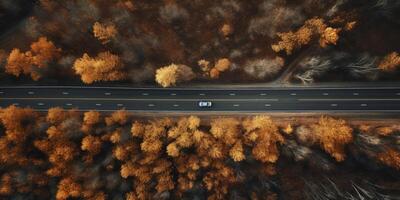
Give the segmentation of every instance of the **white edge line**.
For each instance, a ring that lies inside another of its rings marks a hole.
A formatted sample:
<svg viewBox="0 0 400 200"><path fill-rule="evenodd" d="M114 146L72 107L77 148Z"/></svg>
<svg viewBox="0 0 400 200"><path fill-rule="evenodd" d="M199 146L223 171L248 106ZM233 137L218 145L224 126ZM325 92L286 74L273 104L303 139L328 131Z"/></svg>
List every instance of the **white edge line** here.
<svg viewBox="0 0 400 200"><path fill-rule="evenodd" d="M322 113L341 112L345 113L360 112L374 112L391 113L395 113L400 112L400 110L296 110L292 111L288 110L271 110L265 111L259 110L239 111L225 111L205 110L129 110L129 109L125 111L132 112L183 112L201 112L199 113L206 112L218 112L239 113L264 113L273 112L292 113L296 113L301 112L308 113L315 112ZM121 109L110 110L106 110L98 109L95 111L104 112L113 112ZM79 109L77 110L83 112L92 110L94 109ZM49 110L47 109L35 109L35 111L41 111L46 112Z"/></svg>
<svg viewBox="0 0 400 200"><path fill-rule="evenodd" d="M103 87L83 86L0 86L0 90L2 88L8 89L11 88L26 89L30 88L35 89L41 88L40 89L46 88L51 89L63 88L80 89L109 89L144 90L160 90L164 91L175 90L202 90L206 91L211 90L227 90L226 88L200 88L196 87L190 88L172 88L150 87L117 87L119 86L113 87ZM342 90L351 90L358 89L362 90L381 89L400 89L400 87L388 86L365 87L299 87L293 86L295 87L255 87L241 88L233 89L236 91L260 90L317 90L324 90L322 89L331 90L339 89ZM232 90L230 86L229 90Z"/></svg>
<svg viewBox="0 0 400 200"><path fill-rule="evenodd" d="M107 98L42 98L38 97L40 98L2 98L0 99L7 100L66 100L85 101L196 101L196 102L201 100L198 99L143 99L145 98L141 99L140 98L136 99L127 99ZM208 99L208 101L279 101L279 99Z"/></svg>

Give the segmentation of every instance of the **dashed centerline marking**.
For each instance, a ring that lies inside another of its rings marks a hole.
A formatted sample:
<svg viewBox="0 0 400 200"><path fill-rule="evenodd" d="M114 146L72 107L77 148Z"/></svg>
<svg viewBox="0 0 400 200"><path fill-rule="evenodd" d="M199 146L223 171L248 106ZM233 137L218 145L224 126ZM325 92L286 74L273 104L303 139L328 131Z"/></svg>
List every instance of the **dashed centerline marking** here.
<svg viewBox="0 0 400 200"><path fill-rule="evenodd" d="M101 106L103 104L98 104L100 103L96 104L96 106Z"/></svg>
<svg viewBox="0 0 400 200"><path fill-rule="evenodd" d="M369 106L366 104L362 104L359 106L364 107Z"/></svg>
<svg viewBox="0 0 400 200"><path fill-rule="evenodd" d="M72 104L70 103L66 103L67 106L72 106Z"/></svg>
<svg viewBox="0 0 400 200"><path fill-rule="evenodd" d="M156 105L152 104L148 104L148 107L154 107Z"/></svg>
<svg viewBox="0 0 400 200"><path fill-rule="evenodd" d="M353 93L354 96L358 96L360 94L358 93Z"/></svg>
<svg viewBox="0 0 400 200"><path fill-rule="evenodd" d="M326 96L330 95L328 93L323 93L322 95Z"/></svg>
<svg viewBox="0 0 400 200"><path fill-rule="evenodd" d="M117 104L118 107L122 107L124 105L122 104Z"/></svg>
<svg viewBox="0 0 400 200"><path fill-rule="evenodd" d="M70 93L68 92L62 92L63 95L68 95Z"/></svg>
<svg viewBox="0 0 400 200"><path fill-rule="evenodd" d="M231 96L235 96L237 94L233 93L228 94Z"/></svg>
<svg viewBox="0 0 400 200"><path fill-rule="evenodd" d="M241 105L237 104L232 105L235 107L239 107Z"/></svg>
<svg viewBox="0 0 400 200"><path fill-rule="evenodd" d="M172 93L169 95L173 96L176 96L176 93Z"/></svg>
<svg viewBox="0 0 400 200"><path fill-rule="evenodd" d="M40 106L44 106L46 104L42 103L39 103L36 105Z"/></svg>
<svg viewBox="0 0 400 200"><path fill-rule="evenodd" d="M265 107L271 107L271 104L265 104Z"/></svg>
<svg viewBox="0 0 400 200"><path fill-rule="evenodd" d="M18 106L20 104L18 103L13 103L13 105Z"/></svg>
<svg viewBox="0 0 400 200"><path fill-rule="evenodd" d="M0 94L4 94L4 92L2 91L0 91Z"/></svg>
<svg viewBox="0 0 400 200"><path fill-rule="evenodd" d="M260 96L266 96L268 94L264 93L261 93Z"/></svg>
<svg viewBox="0 0 400 200"><path fill-rule="evenodd" d="M205 94L203 93L198 94L201 96L205 96Z"/></svg>
<svg viewBox="0 0 400 200"><path fill-rule="evenodd" d="M173 107L179 107L179 105L178 104L174 104Z"/></svg>
<svg viewBox="0 0 400 200"><path fill-rule="evenodd" d="M33 95L34 93L35 92L29 91L28 94Z"/></svg>
<svg viewBox="0 0 400 200"><path fill-rule="evenodd" d="M112 94L108 92L103 94L107 95L105 96L110 96Z"/></svg>
<svg viewBox="0 0 400 200"><path fill-rule="evenodd" d="M143 96L148 96L150 94L148 93L142 93Z"/></svg>
<svg viewBox="0 0 400 200"><path fill-rule="evenodd" d="M292 96L296 96L298 94L294 93L289 94Z"/></svg>
<svg viewBox="0 0 400 200"><path fill-rule="evenodd" d="M337 107L339 105L337 104L330 104L331 107Z"/></svg>

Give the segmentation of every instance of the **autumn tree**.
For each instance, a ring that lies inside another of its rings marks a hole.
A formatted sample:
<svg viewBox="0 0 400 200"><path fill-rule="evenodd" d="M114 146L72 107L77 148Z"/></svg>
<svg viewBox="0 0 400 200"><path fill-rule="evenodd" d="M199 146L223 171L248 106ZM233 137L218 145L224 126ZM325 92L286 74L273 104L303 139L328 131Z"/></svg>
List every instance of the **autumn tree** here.
<svg viewBox="0 0 400 200"><path fill-rule="evenodd" d="M94 36L104 44L105 44L111 41L111 39L115 38L118 32L114 24L107 25L99 23L100 22L95 22L93 26L93 32Z"/></svg>
<svg viewBox="0 0 400 200"><path fill-rule="evenodd" d="M217 61L214 66L210 71L210 77L213 79L215 79L219 78L220 74L221 73L229 69L231 65L231 62L226 58L222 58Z"/></svg>
<svg viewBox="0 0 400 200"><path fill-rule="evenodd" d="M13 49L10 54L7 60L6 69L6 73L8 73L18 77L22 74L30 75L33 80L39 80L42 76L40 71L47 68L48 64L56 59L60 56L61 49L57 48L52 42L47 40L48 39L44 37L40 37L38 41L31 44L31 51L23 52L19 49Z"/></svg>
<svg viewBox="0 0 400 200"><path fill-rule="evenodd" d="M6 67L6 72L15 76L18 77L22 74L30 74L32 78L32 79L37 80L40 76L37 72L33 71L33 65L32 56L31 52L23 52L22 53L20 49L13 49L8 57Z"/></svg>
<svg viewBox="0 0 400 200"><path fill-rule="evenodd" d="M204 74L204 76L210 77L212 79L218 79L221 73L228 70L231 66L232 64L229 59L225 58L221 58L215 62L214 66L211 65L209 61L203 59L198 61L198 65L199 65Z"/></svg>
<svg viewBox="0 0 400 200"><path fill-rule="evenodd" d="M59 182L56 197L57 200L67 200L69 197L76 198L81 196L82 189L80 185L77 183L71 178L64 178Z"/></svg>
<svg viewBox="0 0 400 200"><path fill-rule="evenodd" d="M89 111L84 113L83 121L82 125L81 130L86 133L89 133L92 128L95 124L99 123L101 119L100 117L101 117L100 113L96 111Z"/></svg>
<svg viewBox="0 0 400 200"><path fill-rule="evenodd" d="M114 81L121 80L125 79L127 75L124 71L124 67L119 57L119 56L113 54L109 52L103 52L98 54L95 58L90 57L89 55L85 53L82 58L77 59L74 63L73 67L75 71L75 73L81 76L81 79L84 83L89 84L99 81Z"/></svg>
<svg viewBox="0 0 400 200"><path fill-rule="evenodd" d="M345 153L344 151L345 145L353 141L352 128L348 126L344 120L340 119L336 119L329 117L321 117L318 123L311 126L315 140L319 142L320 146L334 158L338 161L343 161L345 158Z"/></svg>
<svg viewBox="0 0 400 200"><path fill-rule="evenodd" d="M48 110L46 120L51 123L56 124L56 123L60 123L66 119L67 115L67 113L63 108L59 107L53 107Z"/></svg>
<svg viewBox="0 0 400 200"><path fill-rule="evenodd" d="M297 31L293 32L292 31L281 33L276 33L280 39L278 43L271 45L272 49L276 52L285 51L288 55L292 54L293 50L300 48L300 47L309 43L315 38L319 38L319 43L321 47L325 47L329 44L336 44L339 38L339 34L341 30L340 28L329 27L325 23L323 19L318 18L314 18L306 21L303 26L298 29Z"/></svg>
<svg viewBox="0 0 400 200"><path fill-rule="evenodd" d="M88 135L82 139L81 149L85 151L88 151L91 155L95 155L99 153L101 149L102 142L100 138L99 137L91 136L93 135Z"/></svg>
<svg viewBox="0 0 400 200"><path fill-rule="evenodd" d="M388 72L394 71L400 67L400 57L398 53L396 52L392 52L383 58L378 67L379 69L383 71Z"/></svg>
<svg viewBox="0 0 400 200"><path fill-rule="evenodd" d="M129 113L125 110L119 110L115 112L114 112L109 116L105 118L105 121L107 126L111 126L115 124L123 125L127 123L129 118Z"/></svg>
<svg viewBox="0 0 400 200"><path fill-rule="evenodd" d="M245 119L242 123L243 128L245 131L245 137L248 143L254 144L252 151L253 156L258 160L264 163L275 163L279 156L278 144L283 144L284 140L283 136L279 133L279 129L271 119L270 117L266 116L256 116L254 117Z"/></svg>
<svg viewBox="0 0 400 200"><path fill-rule="evenodd" d="M232 25L228 24L223 24L223 25L220 29L220 31L224 37L226 37L230 36L233 32L233 30Z"/></svg>
<svg viewBox="0 0 400 200"><path fill-rule="evenodd" d="M398 170L400 170L400 153L399 151L394 149L395 148L387 148L382 152L377 155L378 160L386 165L394 168Z"/></svg>
<svg viewBox="0 0 400 200"><path fill-rule="evenodd" d="M38 41L31 44L31 50L33 57L33 61L32 59L33 64L39 67L40 68L47 67L48 63L60 57L61 49L56 47L53 43L46 38L45 37L41 37Z"/></svg>
<svg viewBox="0 0 400 200"><path fill-rule="evenodd" d="M158 69L157 69L155 77L156 82L162 86L163 87L168 87L173 86L180 82L183 82L192 80L195 76L191 68L185 65L170 64L172 65L165 66Z"/></svg>
<svg viewBox="0 0 400 200"><path fill-rule="evenodd" d="M29 108L19 108L13 105L1 110L0 115L0 122L4 125L5 129L5 134L7 139L17 141L24 141L29 135L33 130L36 124L35 120L38 116L38 113L34 112L34 110Z"/></svg>

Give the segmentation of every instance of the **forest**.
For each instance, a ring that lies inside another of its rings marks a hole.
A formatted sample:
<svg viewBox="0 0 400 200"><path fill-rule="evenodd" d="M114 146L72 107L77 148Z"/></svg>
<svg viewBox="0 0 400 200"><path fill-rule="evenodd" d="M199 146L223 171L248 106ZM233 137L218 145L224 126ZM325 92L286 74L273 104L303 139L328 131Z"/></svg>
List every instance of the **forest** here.
<svg viewBox="0 0 400 200"><path fill-rule="evenodd" d="M26 0L1 0L0 9L12 14L30 8L30 13L18 23L14 23L0 35L0 77L3 84L118 84L134 86L147 85L165 87L178 86L185 82L192 84L273 83L281 84L285 83L308 84L323 82L356 81L398 81L400 68L399 44L400 2L396 0L373 0L366 2L362 0L254 0L246 2L236 0L216 1L177 1L173 0L153 1L121 0L73 0L67 1L45 0L32 1ZM21 2L21 9L16 2Z"/></svg>
<svg viewBox="0 0 400 200"><path fill-rule="evenodd" d="M397 119L383 123L356 123L349 119L330 116L310 117L304 122L305 117L292 118L286 121L279 118L264 115L199 117L195 116L165 117L138 117L124 110L108 113L93 111L82 112L75 109L67 110L57 107L49 109L48 112L39 112L32 109L12 106L0 110L0 199L55 199L59 200L74 199L100 200L173 199L264 199L268 200L283 199L399 199L400 178L400 127Z"/></svg>

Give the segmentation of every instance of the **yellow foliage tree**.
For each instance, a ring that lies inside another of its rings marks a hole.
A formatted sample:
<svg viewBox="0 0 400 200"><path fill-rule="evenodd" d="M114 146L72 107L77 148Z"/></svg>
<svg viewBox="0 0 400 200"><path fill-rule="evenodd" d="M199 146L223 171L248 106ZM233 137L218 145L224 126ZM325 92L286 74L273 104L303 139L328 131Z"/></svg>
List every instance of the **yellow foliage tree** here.
<svg viewBox="0 0 400 200"><path fill-rule="evenodd" d="M167 87L174 86L179 82L182 82L192 80L195 76L191 68L185 65L184 65L170 64L172 65L165 66L158 69L157 69L155 77L155 81L163 87Z"/></svg>
<svg viewBox="0 0 400 200"><path fill-rule="evenodd" d="M279 132L279 130L275 123L274 124L270 117L266 116L256 116L254 117L245 119L242 124L245 131L245 136L249 143L254 143L254 146L252 150L252 153L255 158L256 159L264 163L275 163L279 156L278 144L283 144L284 140L283 136Z"/></svg>
<svg viewBox="0 0 400 200"><path fill-rule="evenodd" d="M335 119L330 117L326 117L322 116L318 123L311 126L314 134L313 135L320 144L322 148L338 161L343 161L345 158L345 154L344 149L345 145L353 141L352 128L348 126L344 120L340 119Z"/></svg>
<svg viewBox="0 0 400 200"><path fill-rule="evenodd" d="M381 70L386 72L390 72L395 70L400 67L400 57L398 53L396 52L392 52L383 58L383 59L380 63L378 67Z"/></svg>
<svg viewBox="0 0 400 200"><path fill-rule="evenodd" d="M303 26L299 28L295 33L291 31L282 33L276 33L280 39L278 43L271 45L272 49L276 52L285 51L288 55L292 54L293 50L297 49L304 45L308 44L313 38L319 37L319 42L321 47L325 47L329 44L336 44L339 38L339 33L342 29L333 28L326 25L323 19L318 18L314 18L306 21Z"/></svg>
<svg viewBox="0 0 400 200"><path fill-rule="evenodd" d="M395 150L396 149L391 148L387 148L382 152L377 155L378 160L385 164L386 165L394 168L398 170L400 170L400 152Z"/></svg>
<svg viewBox="0 0 400 200"><path fill-rule="evenodd" d="M127 75L124 71L124 67L118 56L113 54L109 52L103 52L98 54L98 56L92 59L88 54L84 54L83 57L76 60L73 67L75 71L75 73L81 76L81 80L85 83L90 84L97 81L114 81L126 79Z"/></svg>
<svg viewBox="0 0 400 200"><path fill-rule="evenodd" d="M95 22L93 26L93 30L94 36L104 44L105 44L111 41L111 39L115 38L118 33L118 32L114 24L106 25L99 23L100 22Z"/></svg>
<svg viewBox="0 0 400 200"><path fill-rule="evenodd" d="M84 113L83 122L81 129L83 132L88 133L94 125L100 122L100 116L101 116L99 112L95 111L89 111Z"/></svg>

